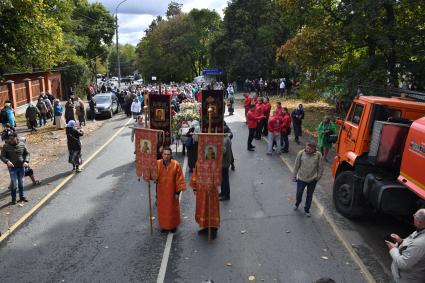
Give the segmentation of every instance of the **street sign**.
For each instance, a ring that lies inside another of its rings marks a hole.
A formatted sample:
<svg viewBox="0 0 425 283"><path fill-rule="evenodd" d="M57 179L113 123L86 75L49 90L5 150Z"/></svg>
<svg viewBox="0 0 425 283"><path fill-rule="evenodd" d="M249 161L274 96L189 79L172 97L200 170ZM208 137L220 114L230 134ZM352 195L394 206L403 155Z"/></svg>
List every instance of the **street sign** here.
<svg viewBox="0 0 425 283"><path fill-rule="evenodd" d="M209 76L216 75L222 75L224 72L224 70L219 68L206 68L202 70L202 74L205 76L211 75Z"/></svg>

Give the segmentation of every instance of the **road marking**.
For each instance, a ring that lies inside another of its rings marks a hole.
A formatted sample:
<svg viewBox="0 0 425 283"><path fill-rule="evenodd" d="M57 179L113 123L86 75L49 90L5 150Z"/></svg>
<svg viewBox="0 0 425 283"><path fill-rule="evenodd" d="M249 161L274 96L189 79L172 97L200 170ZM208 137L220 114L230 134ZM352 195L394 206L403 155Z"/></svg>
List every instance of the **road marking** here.
<svg viewBox="0 0 425 283"><path fill-rule="evenodd" d="M160 268L157 279L157 283L163 283L165 279L166 271L169 259L170 252L172 244L174 234L172 233L168 233L167 238L167 239L163 255ZM188 160L186 156L185 157L183 165L183 172L186 172L188 164ZM182 199L183 191L179 196L179 204L181 201L181 197Z"/></svg>
<svg viewBox="0 0 425 283"><path fill-rule="evenodd" d="M0 243L2 242L18 228L22 224L30 217L40 208L54 195L73 177L77 174L72 172L59 184L43 198L29 211L23 216L6 231L0 237ZM110 138L94 153L80 166L83 168L110 143L111 143L113 139L117 137L120 132L133 120L130 119Z"/></svg>
<svg viewBox="0 0 425 283"><path fill-rule="evenodd" d="M321 215L322 215L333 231L337 238L345 248L354 262L360 267L361 273L368 283L377 283L373 276L368 269L361 259L352 247L350 243L346 240L341 231L337 226L333 220L329 215L325 209L324 205L320 201L313 197L313 202L315 206L319 209ZM280 158L290 171L293 175L294 169L290 161L281 155ZM242 119L244 118L236 112L235 112L236 116ZM264 141L268 142L264 136L263 138Z"/></svg>
<svg viewBox="0 0 425 283"><path fill-rule="evenodd" d="M333 220L329 215L320 201L313 197L313 202L315 206L319 209L320 213L326 221L330 226L337 238L347 250L350 256L353 260L359 267L363 276L367 282L372 283L376 283L376 282L373 276L365 265L361 259L354 250L349 242L345 238L342 233ZM293 175L294 169L291 163L287 159L282 156L279 157L282 161L288 168Z"/></svg>

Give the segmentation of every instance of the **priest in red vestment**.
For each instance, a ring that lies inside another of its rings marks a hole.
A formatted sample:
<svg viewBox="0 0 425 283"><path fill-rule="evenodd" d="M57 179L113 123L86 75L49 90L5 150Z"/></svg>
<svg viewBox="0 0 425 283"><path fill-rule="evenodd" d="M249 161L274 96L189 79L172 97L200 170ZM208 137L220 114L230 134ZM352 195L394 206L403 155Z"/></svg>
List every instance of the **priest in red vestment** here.
<svg viewBox="0 0 425 283"><path fill-rule="evenodd" d="M157 189L157 212L159 225L164 233L169 231L174 233L180 223L180 215L179 194L186 189L186 185L181 166L178 161L172 159L172 152L170 148L164 148L162 151L162 159L157 161L158 170Z"/></svg>

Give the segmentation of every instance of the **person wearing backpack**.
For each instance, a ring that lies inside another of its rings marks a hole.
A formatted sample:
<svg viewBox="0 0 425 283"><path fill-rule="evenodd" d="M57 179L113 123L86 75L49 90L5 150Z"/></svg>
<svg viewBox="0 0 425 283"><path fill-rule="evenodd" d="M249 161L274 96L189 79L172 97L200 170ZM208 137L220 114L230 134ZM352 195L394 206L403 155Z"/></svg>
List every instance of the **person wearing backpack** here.
<svg viewBox="0 0 425 283"><path fill-rule="evenodd" d="M29 129L31 129L31 132L38 131L36 130L37 124L37 117L40 116L40 112L38 108L36 107L31 103L30 102L25 112L25 116L27 120L27 124Z"/></svg>
<svg viewBox="0 0 425 283"><path fill-rule="evenodd" d="M6 125L8 122L10 126L15 127L16 127L16 123L15 119L14 110L12 109L12 105L10 101L6 101L3 108L0 113L1 121L4 129Z"/></svg>

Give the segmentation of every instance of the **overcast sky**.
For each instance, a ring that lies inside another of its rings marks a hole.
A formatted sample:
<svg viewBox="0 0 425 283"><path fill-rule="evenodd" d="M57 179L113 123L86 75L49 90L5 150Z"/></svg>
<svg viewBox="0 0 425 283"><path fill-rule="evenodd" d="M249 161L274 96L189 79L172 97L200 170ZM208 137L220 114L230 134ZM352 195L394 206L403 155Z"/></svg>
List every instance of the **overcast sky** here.
<svg viewBox="0 0 425 283"><path fill-rule="evenodd" d="M119 37L119 43L124 44L128 43L136 45L143 36L145 30L156 16L160 15L164 17L170 0L128 0L119 6L118 13ZM212 10L216 10L223 18L223 10L227 5L227 0L173 0L176 2L183 4L183 11L188 12L194 8L207 8ZM115 15L116 6L123 0L89 0L89 2L101 2L111 13Z"/></svg>

